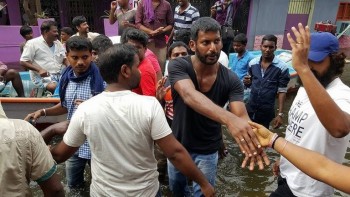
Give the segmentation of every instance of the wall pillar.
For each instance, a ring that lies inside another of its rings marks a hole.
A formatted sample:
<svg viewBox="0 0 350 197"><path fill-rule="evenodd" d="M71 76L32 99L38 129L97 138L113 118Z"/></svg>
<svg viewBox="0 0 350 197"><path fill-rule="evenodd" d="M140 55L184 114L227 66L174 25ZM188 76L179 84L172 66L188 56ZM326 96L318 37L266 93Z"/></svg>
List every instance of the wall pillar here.
<svg viewBox="0 0 350 197"><path fill-rule="evenodd" d="M7 0L7 8L9 19L10 25L22 25L22 18L21 20L22 15L20 11L20 9L19 0Z"/></svg>

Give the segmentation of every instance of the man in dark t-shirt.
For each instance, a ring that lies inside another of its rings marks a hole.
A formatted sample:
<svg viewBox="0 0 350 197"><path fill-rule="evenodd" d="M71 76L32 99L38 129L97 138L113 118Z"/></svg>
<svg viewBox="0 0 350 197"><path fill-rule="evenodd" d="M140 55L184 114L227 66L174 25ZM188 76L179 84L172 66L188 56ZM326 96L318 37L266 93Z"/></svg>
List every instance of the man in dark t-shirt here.
<svg viewBox="0 0 350 197"><path fill-rule="evenodd" d="M253 170L256 160L261 170L263 167L262 158L267 164L269 162L263 150L258 152L256 147L260 147L256 137L248 123L249 118L243 102L243 87L237 75L218 63L218 60L222 46L220 34L220 25L213 19L208 17L204 17L197 20L191 28L191 37L190 46L193 51L195 51L195 55L175 59L170 61L169 66L169 77L172 89L172 93L174 105L174 117L172 125L173 133L189 152L192 158L213 186L215 185L216 172L218 157L218 151L220 147L222 138L221 125L226 125L229 131L239 145L246 157L242 165L244 168L250 158L250 166ZM187 196L190 192L188 187L186 178L168 161L169 185L174 196ZM193 192L194 196L202 196L198 183L193 183ZM222 108L229 100L230 112Z"/></svg>

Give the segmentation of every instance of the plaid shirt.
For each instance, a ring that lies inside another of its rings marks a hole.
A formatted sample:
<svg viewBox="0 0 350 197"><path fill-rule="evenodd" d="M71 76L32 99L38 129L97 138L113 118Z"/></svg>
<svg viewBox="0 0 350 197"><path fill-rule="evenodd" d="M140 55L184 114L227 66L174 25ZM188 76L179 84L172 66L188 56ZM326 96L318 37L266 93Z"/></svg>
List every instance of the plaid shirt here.
<svg viewBox="0 0 350 197"><path fill-rule="evenodd" d="M68 111L68 114L67 119L70 120L76 110L78 106L74 104L75 99L87 100L92 97L91 91L90 84L91 77L89 76L84 80L78 83L71 81L70 80L67 86L65 97L65 101L62 103L64 107L66 107ZM81 158L87 159L91 159L91 153L89 145L87 141L87 139L84 144L80 147L78 151L79 155L77 155ZM105 82L103 86L106 86Z"/></svg>

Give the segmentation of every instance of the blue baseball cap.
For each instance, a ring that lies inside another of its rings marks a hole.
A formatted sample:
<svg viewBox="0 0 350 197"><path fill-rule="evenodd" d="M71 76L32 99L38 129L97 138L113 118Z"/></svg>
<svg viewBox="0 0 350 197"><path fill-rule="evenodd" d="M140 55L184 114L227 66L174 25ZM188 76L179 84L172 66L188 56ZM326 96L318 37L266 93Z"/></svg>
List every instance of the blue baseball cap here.
<svg viewBox="0 0 350 197"><path fill-rule="evenodd" d="M324 60L329 54L336 52L339 50L339 43L337 37L336 37L332 34L328 32L318 32L316 33L311 33L310 44L310 48L309 52L308 59L315 62L320 62Z"/></svg>

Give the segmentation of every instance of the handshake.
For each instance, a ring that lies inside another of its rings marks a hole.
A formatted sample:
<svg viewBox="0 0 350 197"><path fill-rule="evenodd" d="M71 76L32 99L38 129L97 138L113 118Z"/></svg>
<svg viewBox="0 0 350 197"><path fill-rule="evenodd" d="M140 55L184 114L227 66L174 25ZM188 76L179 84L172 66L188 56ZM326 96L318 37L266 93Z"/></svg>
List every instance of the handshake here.
<svg viewBox="0 0 350 197"><path fill-rule="evenodd" d="M266 128L262 125L249 121L249 125L251 126L259 141L261 146L264 147L271 147L273 148L273 146L272 146L275 139L276 141L277 137L277 134L272 132Z"/></svg>

